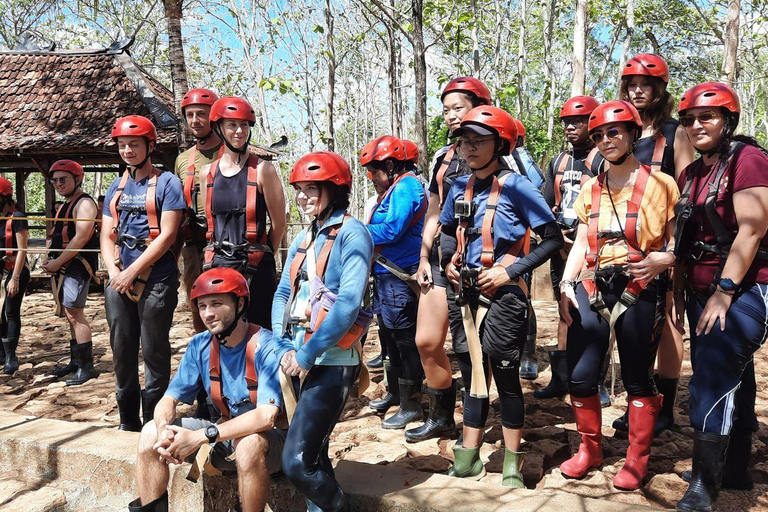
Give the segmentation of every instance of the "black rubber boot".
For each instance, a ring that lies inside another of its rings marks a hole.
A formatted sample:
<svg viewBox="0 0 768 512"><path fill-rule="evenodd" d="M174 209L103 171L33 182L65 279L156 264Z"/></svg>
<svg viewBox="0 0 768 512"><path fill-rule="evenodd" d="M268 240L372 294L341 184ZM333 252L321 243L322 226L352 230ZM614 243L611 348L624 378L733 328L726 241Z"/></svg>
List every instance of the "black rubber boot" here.
<svg viewBox="0 0 768 512"><path fill-rule="evenodd" d="M94 369L93 361L92 342L82 344L78 344L75 348L75 360L77 367L77 371L74 376L66 381L66 386L80 385L97 376L97 374Z"/></svg>
<svg viewBox="0 0 768 512"><path fill-rule="evenodd" d="M386 413L389 408L400 403L399 387L398 383L401 373L401 368L392 366L389 360L387 358L384 362L384 367L387 384L387 394L382 398L377 400L373 400L369 403L369 407L375 410L379 413Z"/></svg>
<svg viewBox="0 0 768 512"><path fill-rule="evenodd" d="M0 343L0 366L4 366L6 358L4 347L2 343Z"/></svg>
<svg viewBox="0 0 768 512"><path fill-rule="evenodd" d="M451 387L446 389L439 389L427 388L429 400L429 415L424 425L411 429L405 431L405 437L407 442L420 442L431 438L438 437L446 433L453 434L455 431L454 413L456 401L456 381L453 380Z"/></svg>
<svg viewBox="0 0 768 512"><path fill-rule="evenodd" d="M154 419L154 411L156 406L162 397L162 395L157 396L150 394L145 391L142 391L142 408L143 424L145 425Z"/></svg>
<svg viewBox="0 0 768 512"><path fill-rule="evenodd" d="M657 378L656 382L659 393L663 395L663 401L661 411L656 423L655 432L656 436L662 432L671 428L674 426L674 409L676 402L679 378L669 379L661 378Z"/></svg>
<svg viewBox="0 0 768 512"><path fill-rule="evenodd" d="M538 376L538 361L536 353L537 323L535 314L532 307L529 307L528 334L520 362L519 377L526 380L535 380Z"/></svg>
<svg viewBox="0 0 768 512"><path fill-rule="evenodd" d="M677 503L677 510L705 512L711 512L719 493L730 436L696 431L694 442L693 465L690 484L682 499Z"/></svg>
<svg viewBox="0 0 768 512"><path fill-rule="evenodd" d="M128 504L128 508L129 512L168 512L168 494L166 491L162 496L151 502L145 505L141 505L141 500L138 498Z"/></svg>
<svg viewBox="0 0 768 512"><path fill-rule="evenodd" d="M382 428L387 429L404 429L408 423L423 420L423 412L421 407L422 385L421 380L411 380L399 378L399 386L400 406L397 412L382 422Z"/></svg>
<svg viewBox="0 0 768 512"><path fill-rule="evenodd" d="M3 372L8 375L11 375L18 370L19 364L16 354L16 350L18 345L18 338L4 338L2 341L6 357L6 359L3 368Z"/></svg>
<svg viewBox="0 0 768 512"><path fill-rule="evenodd" d="M538 399L563 398L568 392L568 378L567 359L566 357L567 351L563 350L549 351L550 365L552 375L550 383L545 387L534 391L534 397Z"/></svg>
<svg viewBox="0 0 768 512"><path fill-rule="evenodd" d="M368 367L368 368L375 369L382 368L383 366L383 358L381 354L366 363Z"/></svg>
<svg viewBox="0 0 768 512"><path fill-rule="evenodd" d="M78 342L74 339L70 339L70 362L66 365L60 368L57 368L52 371L52 375L58 378L60 378L77 371L78 367L75 358L75 348Z"/></svg>
<svg viewBox="0 0 768 512"><path fill-rule="evenodd" d="M603 365L601 369L600 377L599 381L598 392L602 408L608 408L611 404L611 398L609 393L605 386L605 382L611 362L610 355L606 355L603 361ZM626 413L625 418L626 420Z"/></svg>
<svg viewBox="0 0 768 512"><path fill-rule="evenodd" d="M142 426L139 410L140 410L141 395L139 391L135 391L126 393L117 399L120 417L120 422L118 430L136 432L141 432Z"/></svg>
<svg viewBox="0 0 768 512"><path fill-rule="evenodd" d="M754 486L754 480L749 468L749 462L751 454L752 442L752 433L742 434L732 432L727 452L721 485L721 489L748 491L753 490ZM688 470L683 472L682 479L690 484L692 471Z"/></svg>

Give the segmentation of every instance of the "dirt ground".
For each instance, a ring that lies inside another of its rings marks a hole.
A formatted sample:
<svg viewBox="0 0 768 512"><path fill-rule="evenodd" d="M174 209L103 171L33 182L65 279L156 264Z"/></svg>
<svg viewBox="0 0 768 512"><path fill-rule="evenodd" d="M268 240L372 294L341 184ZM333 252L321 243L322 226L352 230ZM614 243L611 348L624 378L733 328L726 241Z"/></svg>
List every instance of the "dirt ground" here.
<svg viewBox="0 0 768 512"><path fill-rule="evenodd" d="M627 447L626 435L610 429L611 421L622 414L626 403L626 394L618 383L613 406L604 410L603 423L605 463L600 471L593 471L583 480L566 480L557 467L578 448L579 438L568 402L556 399L543 401L533 398L533 390L546 385L550 378L546 350L555 344L556 310L554 302L537 302L535 306L538 318L538 349L541 371L537 381L523 381L526 404L524 475L527 487L541 489L555 488L580 495L662 508L673 507L688 485L679 477L683 471L690 468L693 432L687 419L689 362L685 362L676 412L678 429L663 433L654 442L650 465L650 478L643 489L635 492L617 491L610 483L620 467ZM67 362L69 333L65 320L53 316L53 302L49 293L37 292L25 297L22 336L19 349L20 369L12 376L0 375L0 410L71 421L88 421L117 426L118 421L111 353L102 296L95 294L90 295L86 313L93 327L95 364L101 376L83 386L70 387L48 374L57 364ZM381 369L371 372L374 383L362 398L349 401L343 416L332 437L331 451L334 458L381 464L392 464L428 472L444 472L451 464L453 439L432 440L414 444L405 443L401 431L387 431L380 428L381 417L368 408L368 401L384 394ZM760 429L753 444L753 474L758 485L753 492L722 491L717 509L725 511L768 510L768 391L765 372L768 351L763 350L755 357L758 374L757 412L760 419ZM492 406L482 453L488 472L485 481L500 483L503 454L497 396L492 389ZM181 299L170 334L174 359L174 371L192 333L192 326L188 307ZM366 361L378 354L378 344L369 342L365 351ZM456 410L456 423L461 421L461 407Z"/></svg>

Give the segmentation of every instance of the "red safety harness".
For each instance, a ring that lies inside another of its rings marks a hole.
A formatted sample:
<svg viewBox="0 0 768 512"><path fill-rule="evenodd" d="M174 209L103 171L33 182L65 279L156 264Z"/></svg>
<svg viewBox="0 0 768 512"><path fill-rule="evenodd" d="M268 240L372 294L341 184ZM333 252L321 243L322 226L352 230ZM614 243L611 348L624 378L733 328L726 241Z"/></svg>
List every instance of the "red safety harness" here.
<svg viewBox="0 0 768 512"><path fill-rule="evenodd" d="M195 162L197 147L193 146L190 151L187 166L183 190L187 206L191 211L196 212L197 206L197 200L196 196L200 191L200 187L195 185L195 180L197 173ZM217 159L219 159L223 152L223 144L218 152Z"/></svg>
<svg viewBox="0 0 768 512"><path fill-rule="evenodd" d="M553 184L555 202L555 206L559 208L562 201L562 184L566 170L572 170L575 162L572 151L567 151L562 153L561 153L555 174ZM585 169L591 170L595 158L599 153L597 148L593 148L588 154L584 161Z"/></svg>
<svg viewBox="0 0 768 512"><path fill-rule="evenodd" d="M50 241L49 248L54 249L67 249L71 239L70 232L75 230L75 222L72 218L72 212L77 203L82 199L93 199L88 195L82 192L75 200L61 205L57 210L55 216L56 220L47 235L47 239ZM65 265L60 273L76 259L80 261L93 280L98 284L100 280L95 274L92 262L96 262L98 258L92 257L90 262L81 254L77 254L74 258L70 259ZM96 248L98 243L94 236L96 232L96 223L93 222L88 236L88 240L83 248ZM59 234L61 242L60 245L57 240Z"/></svg>
<svg viewBox="0 0 768 512"><path fill-rule="evenodd" d="M220 354L220 344L213 336L210 343L210 352L209 356L210 362L209 369L210 385L211 383L210 395L213 402L220 413L223 420L226 421L230 419L230 409L224 399L223 384L221 375ZM249 394L249 400L256 407L257 401L258 378L255 367L255 354L259 347L260 326L253 324L249 324L246 351L244 376Z"/></svg>
<svg viewBox="0 0 768 512"><path fill-rule="evenodd" d="M300 276L301 269L306 259L307 251L313 243L313 239L310 229L298 249L292 261L289 272L292 289L291 298L286 307L286 311L290 308L293 298L298 292L301 281ZM352 216L346 213L341 223L332 227L329 231L325 241L317 257L316 264L316 274L319 279L323 280L331 250L341 228L346 221Z"/></svg>
<svg viewBox="0 0 768 512"><path fill-rule="evenodd" d="M247 266L246 273L251 275L255 273L266 252L271 254L272 250L268 245L267 227L259 224L257 208L258 193L258 169L259 157L250 154L247 164L246 206L245 210L246 218L246 243L244 248L247 253ZM211 166L207 179L207 192L205 208L208 228L206 237L209 243L204 250L204 268L208 269L212 266L214 255L220 248L215 239L215 228L213 210L213 199L215 179L220 159L217 159Z"/></svg>
<svg viewBox="0 0 768 512"><path fill-rule="evenodd" d="M445 154L436 175L436 181L438 189L439 203L441 207L444 203L445 196L444 185L444 178L456 151L456 144L452 144Z"/></svg>
<svg viewBox="0 0 768 512"><path fill-rule="evenodd" d="M16 251L13 251L14 245L14 236L12 224L13 220L9 218L5 222L5 230L4 245L7 250L4 259L3 271L12 271L15 265L16 257ZM13 217L16 210L15 208L15 204L11 204L10 208L7 214L7 217Z"/></svg>

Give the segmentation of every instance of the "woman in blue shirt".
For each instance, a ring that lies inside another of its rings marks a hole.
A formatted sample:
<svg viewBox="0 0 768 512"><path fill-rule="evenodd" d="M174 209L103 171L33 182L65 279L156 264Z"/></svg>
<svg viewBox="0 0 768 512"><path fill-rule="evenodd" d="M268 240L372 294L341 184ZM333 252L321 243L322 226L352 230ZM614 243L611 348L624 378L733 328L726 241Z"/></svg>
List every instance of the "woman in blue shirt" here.
<svg viewBox="0 0 768 512"><path fill-rule="evenodd" d="M381 422L384 429L403 429L409 422L422 420L421 397L422 381L424 375L415 339L419 287L409 277L417 271L422 231L427 204L423 184L413 172L406 171L408 159L401 139L390 136L383 136L370 141L361 152L360 163L366 168L378 194L378 199L371 213L367 227L374 241L374 299L378 318L380 342L387 347L387 359L384 364L389 392L381 399L370 402L370 407L384 414L392 405L399 405L398 412Z"/></svg>
<svg viewBox="0 0 768 512"><path fill-rule="evenodd" d="M446 275L457 291L455 300L449 300L449 315L454 342L468 347L469 352L457 354L465 387L463 443L453 447L455 462L448 475L478 480L486 473L479 456L489 405L487 379L493 374L499 394L505 451L502 484L511 487L523 487L520 446L524 419L523 395L519 378L520 359L528 334L528 310L525 277L563 246L563 239L554 217L541 194L530 181L508 168L503 157L510 154L516 141L517 131L513 118L505 111L491 106L482 106L469 111L453 134L460 137L459 150L473 173L459 177L451 186L439 220L443 228L441 237L442 261ZM529 230L533 230L543 241L527 255ZM486 382L473 382L473 374L486 376Z"/></svg>
<svg viewBox="0 0 768 512"><path fill-rule="evenodd" d="M373 248L371 237L363 224L347 214L352 177L349 166L339 155L331 152L316 152L305 156L296 163L289 177L289 183L294 187L298 204L303 214L312 219L311 225L291 244L282 276L275 295L272 312L272 321L276 355L285 374L293 378L294 389L302 380L283 455L283 470L286 476L305 497L310 511L350 511L349 502L335 479L328 453L328 439L338 420L359 373L361 365L359 340L365 329L355 331L367 284ZM308 315L308 307L315 309L319 305L310 303L310 289L335 297L320 324L316 314ZM350 333L356 333L355 344L348 343ZM285 396L286 404L291 396Z"/></svg>

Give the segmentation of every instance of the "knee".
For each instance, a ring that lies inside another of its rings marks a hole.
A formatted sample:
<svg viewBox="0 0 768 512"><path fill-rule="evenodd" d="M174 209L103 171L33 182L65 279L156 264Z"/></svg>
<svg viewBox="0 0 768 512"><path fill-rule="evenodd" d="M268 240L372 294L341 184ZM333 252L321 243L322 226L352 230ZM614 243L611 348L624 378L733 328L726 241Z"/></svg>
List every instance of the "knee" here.
<svg viewBox="0 0 768 512"><path fill-rule="evenodd" d="M286 477L295 485L304 481L307 477L308 473L308 469L302 456L294 447L296 443L286 443L283 450L282 457L282 470Z"/></svg>
<svg viewBox="0 0 768 512"><path fill-rule="evenodd" d="M154 457L155 453L154 446L158 439L158 434L155 423L154 421L149 421L142 429L140 436L138 451L140 459L149 456Z"/></svg>
<svg viewBox="0 0 768 512"><path fill-rule="evenodd" d="M266 456L269 450L269 445L267 437L262 433L256 433L247 436L239 440L235 449L236 456L236 460L238 471L248 472L256 468L264 465Z"/></svg>
<svg viewBox="0 0 768 512"><path fill-rule="evenodd" d="M589 397L598 394L598 385L595 383L572 379L569 382L569 393L576 397Z"/></svg>

